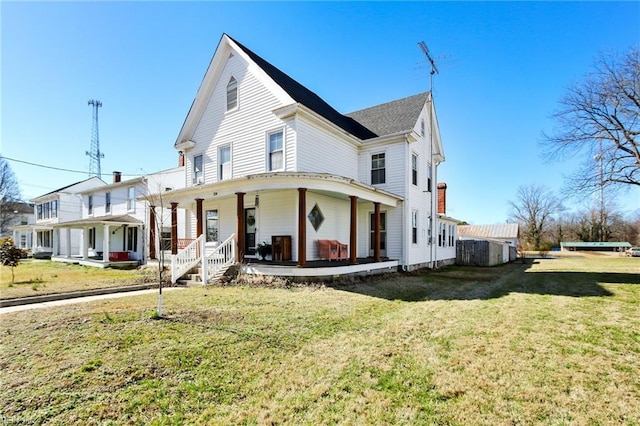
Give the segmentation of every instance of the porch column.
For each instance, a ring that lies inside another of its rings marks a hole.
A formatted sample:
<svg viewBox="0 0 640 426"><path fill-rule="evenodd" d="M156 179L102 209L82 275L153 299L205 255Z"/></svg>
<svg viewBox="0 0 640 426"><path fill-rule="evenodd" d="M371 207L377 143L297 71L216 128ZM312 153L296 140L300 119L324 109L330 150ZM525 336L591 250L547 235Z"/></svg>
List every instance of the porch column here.
<svg viewBox="0 0 640 426"><path fill-rule="evenodd" d="M380 251L380 243L381 239L380 228L380 202L374 202L374 262L380 262L381 258Z"/></svg>
<svg viewBox="0 0 640 426"><path fill-rule="evenodd" d="M87 227L83 227L82 230L83 247L82 248L82 257L83 261L88 259L89 237L89 228ZM106 255L108 256L108 253L104 253L103 256Z"/></svg>
<svg viewBox="0 0 640 426"><path fill-rule="evenodd" d="M350 220L350 264L357 264L357 204L358 196L350 196L351 201Z"/></svg>
<svg viewBox="0 0 640 426"><path fill-rule="evenodd" d="M60 253L59 248L59 232L58 228L54 228L52 232L52 255L57 257Z"/></svg>
<svg viewBox="0 0 640 426"><path fill-rule="evenodd" d="M103 255L102 262L104 263L108 263L109 261L110 235L111 235L109 231L109 225L105 224L104 226L103 224ZM124 233L123 235L123 240L124 238Z"/></svg>
<svg viewBox="0 0 640 426"><path fill-rule="evenodd" d="M203 199L201 198L197 198L195 199L196 203L196 238L201 236L203 233Z"/></svg>
<svg viewBox="0 0 640 426"><path fill-rule="evenodd" d="M177 254L178 248L177 224L177 210L178 202L170 202L171 208L171 254Z"/></svg>
<svg viewBox="0 0 640 426"><path fill-rule="evenodd" d="M236 192L237 200L237 217L236 238L237 242L236 261L241 263L244 257L245 247L245 231L244 208L244 192Z"/></svg>
<svg viewBox="0 0 640 426"><path fill-rule="evenodd" d="M31 247L31 253L34 254L37 247L38 242L37 235L37 231L35 228L32 230Z"/></svg>
<svg viewBox="0 0 640 426"><path fill-rule="evenodd" d="M156 259L156 211L154 205L150 205L149 233L149 259Z"/></svg>
<svg viewBox="0 0 640 426"><path fill-rule="evenodd" d="M298 188L299 201L298 210L298 267L304 267L306 264L306 194L307 188Z"/></svg>
<svg viewBox="0 0 640 426"><path fill-rule="evenodd" d="M71 251L71 228L67 228L65 229L66 233L66 238L67 254L66 258L70 258L72 254Z"/></svg>

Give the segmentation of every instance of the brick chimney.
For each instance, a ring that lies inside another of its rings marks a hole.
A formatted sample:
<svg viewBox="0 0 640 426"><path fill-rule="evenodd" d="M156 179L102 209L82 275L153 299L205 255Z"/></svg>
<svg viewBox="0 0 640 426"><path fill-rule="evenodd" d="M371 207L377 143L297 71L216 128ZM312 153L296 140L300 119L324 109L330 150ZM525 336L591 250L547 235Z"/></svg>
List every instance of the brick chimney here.
<svg viewBox="0 0 640 426"><path fill-rule="evenodd" d="M184 151L179 151L179 155L178 164L179 167L183 167L185 164L185 156L183 152Z"/></svg>
<svg viewBox="0 0 640 426"><path fill-rule="evenodd" d="M438 214L442 214L445 215L446 213L446 191L447 187L446 183L438 183L437 186L437 206L438 204L437 210Z"/></svg>
<svg viewBox="0 0 640 426"><path fill-rule="evenodd" d="M117 171L114 171L113 174L113 183L117 183L121 182L121 172Z"/></svg>

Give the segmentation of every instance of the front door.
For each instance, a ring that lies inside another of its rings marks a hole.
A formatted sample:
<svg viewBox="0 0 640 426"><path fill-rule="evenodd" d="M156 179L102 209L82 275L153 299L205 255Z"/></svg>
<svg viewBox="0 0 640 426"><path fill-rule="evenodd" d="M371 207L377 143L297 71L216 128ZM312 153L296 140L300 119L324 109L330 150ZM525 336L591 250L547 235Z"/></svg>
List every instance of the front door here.
<svg viewBox="0 0 640 426"><path fill-rule="evenodd" d="M254 255L256 252L256 221L255 208L246 208L245 211L245 254L250 255Z"/></svg>
<svg viewBox="0 0 640 426"><path fill-rule="evenodd" d="M386 212L380 212L380 257L386 257ZM375 231L374 227L375 223L375 217L374 213L370 213L370 256L374 256L374 239Z"/></svg>

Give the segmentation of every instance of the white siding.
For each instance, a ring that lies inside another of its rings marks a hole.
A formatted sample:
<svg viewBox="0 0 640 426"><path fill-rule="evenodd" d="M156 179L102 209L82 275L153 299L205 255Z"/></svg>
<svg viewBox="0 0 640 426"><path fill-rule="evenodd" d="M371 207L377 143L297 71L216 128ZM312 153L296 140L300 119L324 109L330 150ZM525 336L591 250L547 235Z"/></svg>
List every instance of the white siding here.
<svg viewBox="0 0 640 426"><path fill-rule="evenodd" d="M350 215L350 201L334 198L311 192L307 192L305 217L306 223L306 234L307 260L315 260L319 258L319 254L317 244L317 239L325 239L338 240L342 243L349 245ZM317 204L324 217L324 221L317 231L313 227L310 222L306 217Z"/></svg>
<svg viewBox="0 0 640 426"><path fill-rule="evenodd" d="M239 55L234 55L227 62L209 100L208 104L192 138L196 145L186 156L186 165L187 185L191 185L192 161L194 155L204 154L204 183L210 183L218 180L217 165L218 147L231 144L232 176L239 177L266 171L266 132L280 129L284 129L286 144L285 149L286 169L291 171L290 159L294 149L295 131L293 120L285 123L273 114L273 109L282 106L274 95L247 69L247 65ZM238 82L238 109L226 112L226 85L232 75Z"/></svg>
<svg viewBox="0 0 640 426"><path fill-rule="evenodd" d="M357 167L358 169L358 152L357 147L345 140L321 130L313 125L304 120L298 119L298 138L297 145L298 149L297 164L297 171L306 172L328 173L355 179L358 178Z"/></svg>
<svg viewBox="0 0 640 426"><path fill-rule="evenodd" d="M367 146L362 147L358 159L358 174L357 178L362 182L371 185L371 155L385 153L385 183L374 185L377 188L402 196L406 196L406 189L405 184L407 172L406 167L407 162L405 154L405 141L384 146L377 146L373 147Z"/></svg>

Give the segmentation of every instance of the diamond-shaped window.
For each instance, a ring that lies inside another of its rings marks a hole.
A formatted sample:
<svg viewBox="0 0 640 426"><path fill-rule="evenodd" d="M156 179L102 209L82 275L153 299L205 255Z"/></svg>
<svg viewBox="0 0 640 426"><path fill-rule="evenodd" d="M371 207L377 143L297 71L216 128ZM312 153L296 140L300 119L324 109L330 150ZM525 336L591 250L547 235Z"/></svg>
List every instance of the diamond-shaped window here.
<svg viewBox="0 0 640 426"><path fill-rule="evenodd" d="M324 217L316 202L313 208L308 215L308 218L315 230L318 231L318 230L324 221Z"/></svg>

